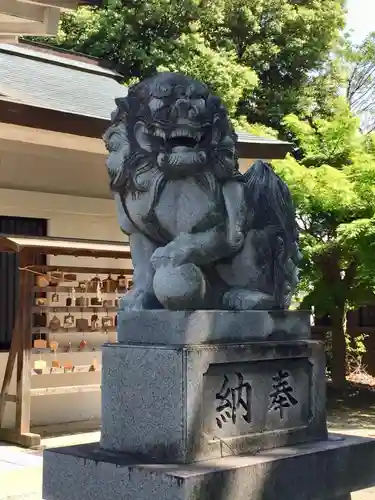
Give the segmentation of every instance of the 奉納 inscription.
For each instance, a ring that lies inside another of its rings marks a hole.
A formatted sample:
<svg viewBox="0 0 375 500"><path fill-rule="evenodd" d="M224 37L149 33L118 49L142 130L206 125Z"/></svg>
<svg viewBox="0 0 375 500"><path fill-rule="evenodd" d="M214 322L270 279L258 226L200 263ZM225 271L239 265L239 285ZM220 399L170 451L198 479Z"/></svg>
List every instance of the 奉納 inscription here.
<svg viewBox="0 0 375 500"><path fill-rule="evenodd" d="M218 427L222 428L224 424L230 421L234 424L236 424L239 413L247 423L251 423L251 387L250 383L244 381L244 376L240 373L236 373L237 383L232 388L228 376L224 374L224 380L221 389L216 395L217 404L216 411L218 414L216 421Z"/></svg>
<svg viewBox="0 0 375 500"><path fill-rule="evenodd" d="M202 404L204 433L212 439L224 439L250 435L265 432L281 431L308 426L310 421L314 403L311 397L311 365L307 359L281 359L272 360L258 360L251 362L212 364L204 375L204 382Z"/></svg>
<svg viewBox="0 0 375 500"><path fill-rule="evenodd" d="M272 386L273 390L270 394L271 403L269 409L275 411L279 412L280 418L283 419L285 408L298 405L298 401L293 395L294 390L288 381L289 377L289 373L287 371L279 370L277 374L272 378L274 382Z"/></svg>

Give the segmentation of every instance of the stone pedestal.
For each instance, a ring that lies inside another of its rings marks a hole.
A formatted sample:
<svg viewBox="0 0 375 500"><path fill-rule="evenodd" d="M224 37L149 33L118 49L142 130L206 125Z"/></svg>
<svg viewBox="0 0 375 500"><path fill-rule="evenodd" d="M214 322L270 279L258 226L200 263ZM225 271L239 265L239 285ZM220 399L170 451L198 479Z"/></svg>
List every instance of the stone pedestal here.
<svg viewBox="0 0 375 500"><path fill-rule="evenodd" d="M375 441L350 439L327 440L325 409L325 365L323 344L310 340L309 314L298 312L244 312L202 311L192 312L147 311L120 315L117 344L108 344L103 347L102 402L102 435L100 444L45 451L44 480L44 500L104 498L134 500L285 500L345 498L352 491L372 485L375 480ZM358 476L352 478L354 465Z"/></svg>
<svg viewBox="0 0 375 500"><path fill-rule="evenodd" d="M339 441L335 440L322 441L307 445L299 445L265 451L254 456L230 457L187 465L156 464L142 461L129 455L112 453L101 450L98 444L93 444L46 450L44 454L43 483L43 499L49 500L228 500L349 500L348 492L363 489L374 484L375 441L364 438L347 437Z"/></svg>
<svg viewBox="0 0 375 500"><path fill-rule="evenodd" d="M301 339L309 335L309 317L306 313L230 312L207 311L193 312L147 311L140 313L128 313L120 316L118 336L121 343L104 345L103 351L102 398L102 430L101 447L107 450L133 454L161 462L188 463L212 458L256 452L265 449L326 438L325 404L324 351L320 343ZM142 341L135 342L137 332Z"/></svg>
<svg viewBox="0 0 375 500"><path fill-rule="evenodd" d="M103 449L140 455L160 462L189 463L205 459L256 452L265 449L326 438L324 360L324 350L320 343L311 341L238 343L237 344L174 346L112 344L103 346L102 403L102 432L101 445Z"/></svg>

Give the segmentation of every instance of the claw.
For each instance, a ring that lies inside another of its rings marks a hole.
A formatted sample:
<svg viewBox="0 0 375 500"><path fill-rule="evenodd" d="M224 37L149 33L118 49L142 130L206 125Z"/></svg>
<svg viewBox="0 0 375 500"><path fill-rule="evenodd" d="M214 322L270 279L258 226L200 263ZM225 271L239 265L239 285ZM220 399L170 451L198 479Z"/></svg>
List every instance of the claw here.
<svg viewBox="0 0 375 500"><path fill-rule="evenodd" d="M263 310L272 309L274 301L272 296L260 292L243 289L232 289L225 293L223 299L223 305L225 309L232 310Z"/></svg>
<svg viewBox="0 0 375 500"><path fill-rule="evenodd" d="M157 300L153 292L151 292L140 290L131 290L120 300L119 309L123 311L135 311L153 309L157 309L161 307Z"/></svg>

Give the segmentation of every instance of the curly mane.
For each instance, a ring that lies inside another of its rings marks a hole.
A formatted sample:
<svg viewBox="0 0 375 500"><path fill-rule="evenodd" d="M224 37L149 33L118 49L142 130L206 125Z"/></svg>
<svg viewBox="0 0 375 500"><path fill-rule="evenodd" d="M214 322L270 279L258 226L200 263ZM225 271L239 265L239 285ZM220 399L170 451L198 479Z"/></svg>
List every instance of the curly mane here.
<svg viewBox="0 0 375 500"><path fill-rule="evenodd" d="M258 232L259 238L257 249L258 265L264 269L265 280L269 288L273 293L275 300L279 307L285 307L284 302L290 301L291 297L290 290L293 290L297 281L297 265L300 259L298 244L298 228L296 222L293 201L288 187L266 162L258 161L243 175L245 181L247 205L249 210L248 222L251 229ZM270 266L269 262L273 262L273 266Z"/></svg>

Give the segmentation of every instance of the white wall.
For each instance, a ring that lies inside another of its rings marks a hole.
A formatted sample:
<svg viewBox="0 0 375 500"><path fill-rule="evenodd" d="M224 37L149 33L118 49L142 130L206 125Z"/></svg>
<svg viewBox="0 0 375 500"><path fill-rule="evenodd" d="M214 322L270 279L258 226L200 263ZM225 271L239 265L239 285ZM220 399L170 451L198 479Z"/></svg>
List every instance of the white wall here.
<svg viewBox="0 0 375 500"><path fill-rule="evenodd" d="M4 189L0 189L0 216L15 216L47 219L49 236L72 238L80 238L101 240L124 241L125 237L118 228L113 200L99 199ZM86 420L100 418L100 391L81 394L37 396L32 397L31 414L31 425L44 425ZM100 372L92 373L41 376L32 376L32 388L62 385L89 384L100 384ZM50 257L51 264L62 265L75 265L129 268L131 262L112 259L94 259L67 257ZM91 352L59 354L59 358L68 358L71 362L79 364L90 364L95 357L101 364L101 352ZM5 426L13 425L15 404L7 403L7 409L5 417ZM8 353L0 353L0 384L3 377ZM100 344L100 333L96 341ZM14 391L14 379L11 386ZM103 342L108 340L103 335ZM52 355L44 355L45 359ZM39 356L33 355L33 360Z"/></svg>
<svg viewBox="0 0 375 500"><path fill-rule="evenodd" d="M93 420L100 420L100 408L101 403L100 394L100 390L96 392L78 393L54 395L36 395L31 398L31 425L38 426ZM80 373L76 373L57 375L43 375L33 376L31 382L32 388L66 386L90 384L100 384L101 376L100 372ZM74 352L72 353L62 353L58 355L59 360L63 362L68 360L74 364L90 364L95 356L99 364L101 364L101 352L81 352L83 353ZM7 402L3 427L13 427L15 420L15 405ZM8 355L4 352L0 352L0 381L2 382ZM13 377L9 392L11 394L15 394L15 377ZM31 358L31 363L40 358L38 354L33 354ZM52 355L43 354L43 359L52 358Z"/></svg>
<svg viewBox="0 0 375 500"><path fill-rule="evenodd" d="M117 221L114 200L71 196L37 192L0 189L0 216L15 216L48 219L48 236L58 237L91 239L113 241L125 241L127 237L120 231ZM50 262L54 265L64 264L69 265L100 266L129 267L130 262L110 259L91 259L59 257L51 257Z"/></svg>
<svg viewBox="0 0 375 500"><path fill-rule="evenodd" d="M119 228L116 219L114 200L71 196L46 193L0 189L0 214L4 215L25 217L42 218L49 220L49 235L76 238L109 239L113 241L123 241L124 237Z"/></svg>

